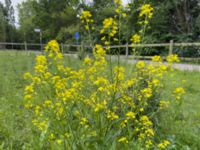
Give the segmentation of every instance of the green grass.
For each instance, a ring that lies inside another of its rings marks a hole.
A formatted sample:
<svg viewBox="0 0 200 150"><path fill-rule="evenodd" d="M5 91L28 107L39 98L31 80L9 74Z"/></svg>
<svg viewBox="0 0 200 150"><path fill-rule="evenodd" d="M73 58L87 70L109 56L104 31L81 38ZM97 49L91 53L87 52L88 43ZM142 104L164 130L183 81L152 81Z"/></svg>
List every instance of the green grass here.
<svg viewBox="0 0 200 150"><path fill-rule="evenodd" d="M30 122L23 107L23 89L25 85L25 82L22 78L23 74L28 71L31 71L34 65L34 58L36 54L24 52L6 52L0 51L0 149L14 149L18 150L29 146L30 140L34 138L34 136L30 128ZM162 114L163 120L159 123L160 127L158 131L160 134L160 136L166 136L170 139L174 141L175 144L180 146L183 149L200 149L200 93L200 72L175 71L174 73L167 75L165 79L166 87L163 91L163 99L171 100L171 97L169 96L174 88L182 85L186 89L186 93L181 108L171 108L170 112L177 112L177 115L173 116L169 112ZM65 63L70 66L74 68L79 68L80 61L72 58L66 57L65 59Z"/></svg>
<svg viewBox="0 0 200 150"><path fill-rule="evenodd" d="M174 142L182 147L182 149L187 149L191 148L192 150L195 149L197 150L200 149L200 95L200 72L177 71L174 72L174 73L170 74L169 73L165 79L166 86L167 84L166 89L163 89L164 91L163 99L170 99L169 95L170 91L171 91L177 87L181 86L185 88L186 92L186 93L183 98L181 107L176 107L171 109L171 112L175 112L176 114L175 116L171 116L170 113L166 113L163 117L161 125L161 130L166 132L172 139L173 137Z"/></svg>

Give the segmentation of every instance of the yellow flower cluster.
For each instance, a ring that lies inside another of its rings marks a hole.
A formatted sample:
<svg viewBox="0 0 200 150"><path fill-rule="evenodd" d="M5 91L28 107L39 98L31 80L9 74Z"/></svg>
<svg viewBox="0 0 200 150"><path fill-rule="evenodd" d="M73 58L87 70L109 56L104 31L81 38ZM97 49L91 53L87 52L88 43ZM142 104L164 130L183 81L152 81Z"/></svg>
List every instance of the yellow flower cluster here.
<svg viewBox="0 0 200 150"><path fill-rule="evenodd" d="M91 13L88 11L83 11L80 17L80 19L88 19L92 17ZM89 22L88 20L87 22Z"/></svg>
<svg viewBox="0 0 200 150"><path fill-rule="evenodd" d="M131 40L133 45L136 43L139 43L143 37L145 33L146 30L150 28L150 27L147 28L148 23L149 25L149 20L152 18L153 14L153 10L154 10L152 6L149 4L143 4L140 9L139 15L139 19L138 24L141 25L141 30L139 30L139 33L140 35L137 34L133 35Z"/></svg>
<svg viewBox="0 0 200 150"><path fill-rule="evenodd" d="M171 143L167 140L165 140L161 143L157 145L159 146L156 146L160 149L164 149Z"/></svg>
<svg viewBox="0 0 200 150"><path fill-rule="evenodd" d="M181 87L176 88L173 92L174 96L175 94L176 100L180 100L182 96L185 92L185 89Z"/></svg>
<svg viewBox="0 0 200 150"><path fill-rule="evenodd" d="M141 36L137 34L134 34L131 38L131 43L132 41L133 45L141 42Z"/></svg>
<svg viewBox="0 0 200 150"><path fill-rule="evenodd" d="M116 39L115 37L118 31L118 28L117 23L114 19L110 17L111 18L106 18L103 22L103 29L100 30L100 33L104 36L100 39L104 42L105 45L110 45L110 42L109 42L112 37L114 40L114 41L118 41L117 37Z"/></svg>
<svg viewBox="0 0 200 150"><path fill-rule="evenodd" d="M123 137L119 139L118 142L126 143L127 145L128 141L126 137Z"/></svg>
<svg viewBox="0 0 200 150"><path fill-rule="evenodd" d="M60 48L59 45L56 40L51 40L53 41L50 41L48 45L45 47L45 51L48 55L48 59L49 58L53 59L58 62L58 60L62 60L63 56L60 52Z"/></svg>
<svg viewBox="0 0 200 150"><path fill-rule="evenodd" d="M176 62L180 62L179 57L178 59L178 55L174 54L175 55L171 55L167 56L167 62L171 63Z"/></svg>
<svg viewBox="0 0 200 150"><path fill-rule="evenodd" d="M168 70L168 66L164 65L160 56L155 56L152 60L159 63L154 65L145 63L144 61L140 61L131 67L135 68L128 74L126 69L119 64L113 66L107 62L106 55L106 51L102 45L96 44L93 49L93 58L86 57L81 65L79 69L75 68L70 68L68 64L64 65L63 60L63 56L60 51L60 47L56 40L51 40L45 48L45 54L37 56L33 74L25 73L24 78L28 83L24 90L25 106L29 112L32 123L38 134L44 136L44 142L48 142L51 145L57 145L65 147L64 149L78 149L82 147L88 149L98 147L97 143L102 143L109 148L111 142L115 142L116 147L123 145L133 145L133 141L141 143L143 147L150 148L160 148L165 147L170 144L164 141L158 146L154 140L156 133L153 115L168 107L168 101L164 101L160 100L161 87L163 86L162 81L164 75ZM103 27L100 32L103 36L101 40L109 47L111 40L118 41L116 37L120 25L116 20L117 16L112 18L108 18L103 21ZM87 31L90 31L90 26L93 22L91 13L88 11L83 11L80 18ZM151 19L153 9L148 4L141 7L140 17L146 16ZM121 0L115 0L116 8L116 12L119 17L123 16L123 8ZM137 44L141 42L141 35L135 34L131 38L132 44ZM176 56L168 56L168 63L176 62ZM180 89L175 89L174 94L178 96L184 91Z"/></svg>
<svg viewBox="0 0 200 150"><path fill-rule="evenodd" d="M155 62L162 62L162 60L160 56L156 55L152 57L152 61Z"/></svg>
<svg viewBox="0 0 200 150"><path fill-rule="evenodd" d="M165 100L166 101L161 100L159 105L160 109L165 109L169 107L170 102Z"/></svg>
<svg viewBox="0 0 200 150"><path fill-rule="evenodd" d="M46 54L37 56L36 59L35 69L33 74L27 73L23 76L29 83L25 88L25 107L29 110L32 123L38 130L38 134L43 133L48 137L49 142L57 143L59 145L67 144L67 147L70 147L75 138L76 144L84 142L87 143L86 147L94 146L96 142L90 139L97 137L100 139L108 139L113 136L112 140L116 140L118 144L128 144L136 140L143 143L145 148L150 148L156 146L153 139L156 134L153 122L149 110L159 104L161 109L157 108L158 112L162 110L161 108L167 108L168 102L161 101L158 104L153 101L153 96L159 93L162 78L167 69L162 62L157 65L149 65L141 61L136 64L136 72L131 72L131 77L127 78L126 71L124 67L118 65L112 68L112 70L108 70L109 66L106 60L106 51L102 46L97 44L93 50L94 58L90 58L86 57L83 61L84 62L81 68L77 70L65 66L62 62L62 57L57 58L58 55L63 56L59 51L59 44L55 41L50 41L46 48ZM183 89L179 88L175 90L174 94L183 93ZM161 61L158 57L155 59ZM164 146L167 146L165 141ZM158 146L161 148L163 145Z"/></svg>
<svg viewBox="0 0 200 150"><path fill-rule="evenodd" d="M124 12L123 7L122 3L123 5L122 0L114 0L114 1L116 5L116 7L115 11L117 15L114 17L116 18L118 14L119 17L123 16L122 17L124 18L128 15Z"/></svg>
<svg viewBox="0 0 200 150"><path fill-rule="evenodd" d="M153 10L154 10L152 6L149 4L144 4L143 6L142 4L140 11L139 16L142 17L144 16L150 18L148 19L152 18L153 14Z"/></svg>
<svg viewBox="0 0 200 150"><path fill-rule="evenodd" d="M81 21L81 23L83 23L86 30L89 30L91 26L91 25L94 21L95 20L91 19L92 15L90 12L91 11L82 11L82 13L80 17Z"/></svg>

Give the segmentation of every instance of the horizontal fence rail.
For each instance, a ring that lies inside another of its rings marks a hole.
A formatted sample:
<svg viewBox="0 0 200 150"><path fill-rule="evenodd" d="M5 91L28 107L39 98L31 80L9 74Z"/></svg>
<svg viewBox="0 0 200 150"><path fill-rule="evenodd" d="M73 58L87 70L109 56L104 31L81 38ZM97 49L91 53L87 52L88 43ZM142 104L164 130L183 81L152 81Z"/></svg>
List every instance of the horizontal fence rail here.
<svg viewBox="0 0 200 150"><path fill-rule="evenodd" d="M128 57L130 52L130 48L153 48L164 47L168 49L168 54L173 54L174 48L177 47L182 47L180 48L187 47L199 47L200 49L200 42L190 43L174 43L173 39L172 41L171 39L169 43L164 43L146 44L136 44L132 45L132 44L118 45L104 46L104 48L116 49L120 48L124 48L125 50L125 56ZM29 51L33 50L42 51L46 45L47 44L31 43L25 43L27 42L21 43L2 42L0 42L0 50L31 50ZM62 53L77 53L78 49L85 48L91 49L94 47L90 45L86 45L82 44L80 45L74 44L65 44L61 43L60 45ZM74 52L70 49L75 48ZM148 60L149 56L146 56ZM198 60L200 55L198 55ZM144 58L145 56L141 56ZM67 48L67 52L66 50Z"/></svg>

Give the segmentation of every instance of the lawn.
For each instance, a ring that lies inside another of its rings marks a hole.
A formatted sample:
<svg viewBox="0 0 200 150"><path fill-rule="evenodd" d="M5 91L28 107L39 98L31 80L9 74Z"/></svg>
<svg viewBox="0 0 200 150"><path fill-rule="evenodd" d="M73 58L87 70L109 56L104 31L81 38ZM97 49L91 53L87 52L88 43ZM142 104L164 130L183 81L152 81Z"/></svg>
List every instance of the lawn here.
<svg viewBox="0 0 200 150"><path fill-rule="evenodd" d="M22 52L8 51L6 52L0 51L0 149L23 149L23 147L29 147L29 141L34 138L34 134L31 131L30 126L30 122L23 107L23 90L26 82L22 79L24 72L31 71L34 65L34 59L36 54L26 52ZM164 80L167 86L162 95L163 99L171 99L168 95L172 94L169 92L176 87L183 85L186 91L183 102L182 103L182 107L178 108L173 107L170 111L178 113L174 116L170 116L170 113L163 114L163 119L159 124L160 128L158 131L162 137L165 133L172 141L173 139L175 145L179 145L183 149L189 149L196 150L200 149L200 92L200 72L193 72L181 71L175 70L173 73L167 74ZM69 66L75 68L79 68L80 61L74 58L66 57L64 62ZM130 63L125 66L130 68Z"/></svg>

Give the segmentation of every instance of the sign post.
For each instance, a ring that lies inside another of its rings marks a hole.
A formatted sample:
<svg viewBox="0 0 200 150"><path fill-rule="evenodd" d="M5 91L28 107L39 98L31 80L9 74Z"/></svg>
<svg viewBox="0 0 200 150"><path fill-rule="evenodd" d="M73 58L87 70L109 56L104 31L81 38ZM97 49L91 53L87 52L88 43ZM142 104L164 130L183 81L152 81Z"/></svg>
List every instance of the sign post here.
<svg viewBox="0 0 200 150"><path fill-rule="evenodd" d="M76 45L77 44L78 45L80 37L80 36L79 32L75 32Z"/></svg>
<svg viewBox="0 0 200 150"><path fill-rule="evenodd" d="M42 34L41 29L36 29L38 28L34 29L35 32L40 34L40 43L41 53L42 51Z"/></svg>

